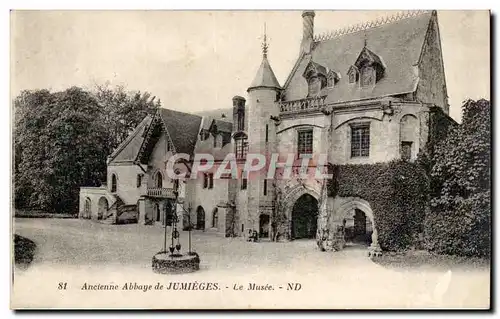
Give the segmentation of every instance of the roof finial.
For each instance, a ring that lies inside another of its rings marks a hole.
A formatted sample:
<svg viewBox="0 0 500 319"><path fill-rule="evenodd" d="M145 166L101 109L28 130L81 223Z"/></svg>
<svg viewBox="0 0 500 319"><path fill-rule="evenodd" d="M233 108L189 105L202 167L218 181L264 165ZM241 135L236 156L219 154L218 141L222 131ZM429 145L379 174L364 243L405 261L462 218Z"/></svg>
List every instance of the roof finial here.
<svg viewBox="0 0 500 319"><path fill-rule="evenodd" d="M268 47L269 47L267 43L267 36L266 27L266 23L264 23L264 36L262 45L263 57L266 58L267 58Z"/></svg>
<svg viewBox="0 0 500 319"><path fill-rule="evenodd" d="M365 29L364 32L364 47L367 47L367 34Z"/></svg>

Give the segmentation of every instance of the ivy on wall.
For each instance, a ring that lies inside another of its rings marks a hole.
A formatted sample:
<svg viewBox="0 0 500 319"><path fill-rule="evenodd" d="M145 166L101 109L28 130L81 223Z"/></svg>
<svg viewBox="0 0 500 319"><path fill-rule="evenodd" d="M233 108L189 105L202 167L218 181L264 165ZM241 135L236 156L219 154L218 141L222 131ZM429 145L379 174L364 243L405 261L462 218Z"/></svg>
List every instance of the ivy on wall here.
<svg viewBox="0 0 500 319"><path fill-rule="evenodd" d="M414 163L400 160L385 163L354 165L339 165L333 166L333 179L330 184L330 196L359 197L369 202L373 212L380 246L383 250L390 251L400 250L419 245L419 236L423 231L423 222L427 205L428 181L425 172L418 162Z"/></svg>

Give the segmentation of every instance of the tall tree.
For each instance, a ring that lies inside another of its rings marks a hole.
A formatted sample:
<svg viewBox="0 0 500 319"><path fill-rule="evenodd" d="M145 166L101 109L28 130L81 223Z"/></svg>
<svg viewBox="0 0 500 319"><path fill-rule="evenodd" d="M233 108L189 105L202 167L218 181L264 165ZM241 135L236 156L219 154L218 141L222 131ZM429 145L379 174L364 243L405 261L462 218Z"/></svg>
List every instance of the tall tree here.
<svg viewBox="0 0 500 319"><path fill-rule="evenodd" d="M147 114L153 114L161 105L160 100L146 92L135 91L127 92L123 86L117 86L113 88L106 84L104 85L95 85L95 95L99 104L103 111L103 120L108 130L108 146L112 149L116 148L133 130L144 118Z"/></svg>
<svg viewBox="0 0 500 319"><path fill-rule="evenodd" d="M80 185L96 186L105 178L106 166L106 155L109 151L107 144L107 131L101 120L101 110L94 96L88 92L76 87L72 87L62 92L52 93L45 90L35 91L24 91L15 101L16 115L15 138L16 172L15 170L16 202L30 207L53 211L64 212L73 211L77 204Z"/></svg>
<svg viewBox="0 0 500 319"><path fill-rule="evenodd" d="M99 186L106 178L106 158L131 132L146 115L155 112L161 103L148 93L134 92L126 92L123 87L110 88L106 86L98 86L91 92L75 87L59 92L52 93L47 90L23 91L14 100L15 119L14 138L14 165L15 199L16 207L25 207L41 209L50 212L77 212L79 186Z"/></svg>
<svg viewBox="0 0 500 319"><path fill-rule="evenodd" d="M469 100L464 103L462 108L463 114L462 123L450 131L446 139L436 145L432 161L434 164L431 171L431 178L438 187L438 191L431 200L431 210L426 219L426 241L428 248L441 253L485 256L490 254L490 248L491 228L490 224L491 214L491 206L490 199L491 195L490 142L491 129L490 102L483 99L478 101Z"/></svg>

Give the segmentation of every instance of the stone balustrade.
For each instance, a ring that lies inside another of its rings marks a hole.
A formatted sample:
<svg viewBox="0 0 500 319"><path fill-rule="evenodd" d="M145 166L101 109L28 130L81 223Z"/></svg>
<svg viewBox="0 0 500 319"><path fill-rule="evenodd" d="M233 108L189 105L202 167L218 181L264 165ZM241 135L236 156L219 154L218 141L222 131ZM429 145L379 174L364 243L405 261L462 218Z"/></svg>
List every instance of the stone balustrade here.
<svg viewBox="0 0 500 319"><path fill-rule="evenodd" d="M277 102L280 111L280 115L291 114L303 113L314 112L318 112L322 110L325 106L325 102L326 96L321 96L323 97L318 97L288 101L283 101Z"/></svg>
<svg viewBox="0 0 500 319"><path fill-rule="evenodd" d="M148 188L147 191L147 195L153 197L157 197L174 199L175 197L174 190L171 188Z"/></svg>

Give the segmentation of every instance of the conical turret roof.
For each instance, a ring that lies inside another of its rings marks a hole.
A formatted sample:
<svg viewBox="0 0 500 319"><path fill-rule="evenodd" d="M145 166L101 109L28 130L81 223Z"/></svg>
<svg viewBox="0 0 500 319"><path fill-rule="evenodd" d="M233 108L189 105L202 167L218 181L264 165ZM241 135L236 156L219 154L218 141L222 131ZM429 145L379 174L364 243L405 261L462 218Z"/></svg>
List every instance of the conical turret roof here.
<svg viewBox="0 0 500 319"><path fill-rule="evenodd" d="M282 89L272 69L266 56L264 55L262 62L253 81L248 89L249 90L257 88L265 88Z"/></svg>

